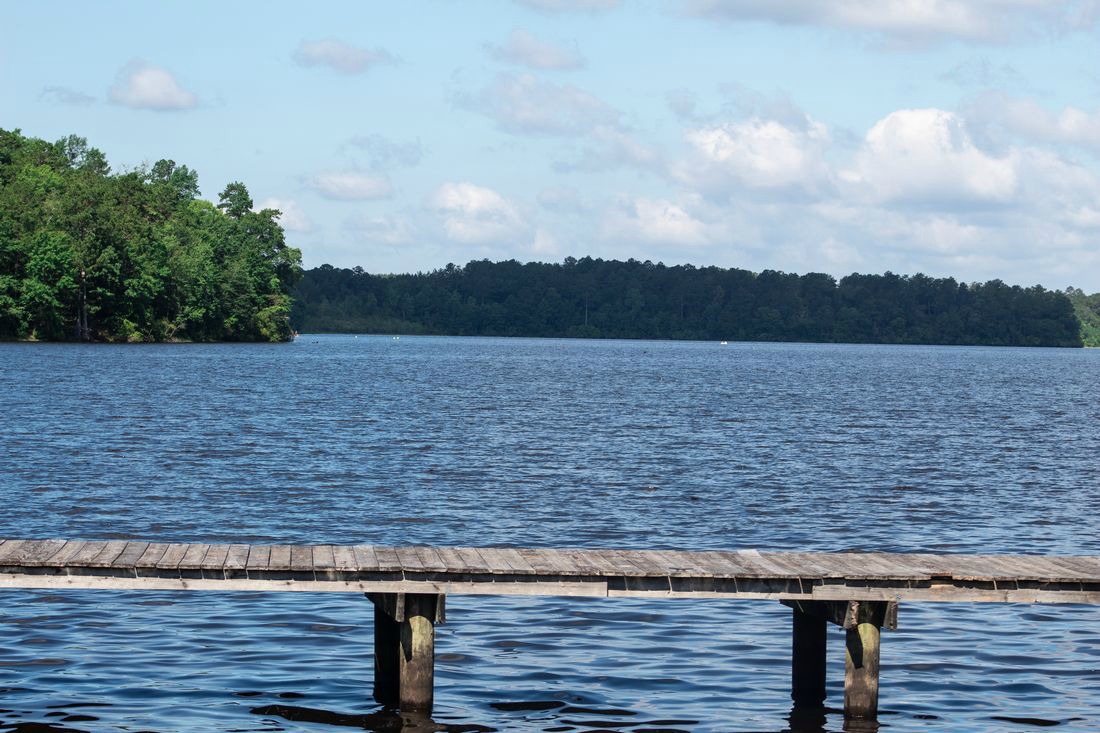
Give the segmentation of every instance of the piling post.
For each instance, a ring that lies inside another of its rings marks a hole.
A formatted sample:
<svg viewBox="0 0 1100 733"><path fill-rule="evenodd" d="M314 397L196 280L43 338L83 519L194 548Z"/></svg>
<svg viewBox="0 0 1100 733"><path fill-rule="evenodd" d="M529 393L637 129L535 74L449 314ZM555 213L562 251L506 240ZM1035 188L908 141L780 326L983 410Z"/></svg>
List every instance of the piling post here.
<svg viewBox="0 0 1100 733"><path fill-rule="evenodd" d="M445 619L445 596L436 594L372 593L366 596L373 602L375 610L375 674L374 693L376 701L388 707L396 707L403 712L430 713L433 707L434 689L434 627Z"/></svg>
<svg viewBox="0 0 1100 733"><path fill-rule="evenodd" d="M399 703L399 678L400 624L391 614L387 612L381 603L375 602L374 607L374 678L373 697L381 705L395 709Z"/></svg>
<svg viewBox="0 0 1100 733"><path fill-rule="evenodd" d="M791 695L795 708L821 708L826 698L826 672L827 622L823 615L806 612L796 605L792 610L793 631L792 636L792 691Z"/></svg>
<svg viewBox="0 0 1100 733"><path fill-rule="evenodd" d="M873 601L849 601L843 625L846 633L844 711L846 719L874 720L877 716L879 691L880 647L880 633L883 626L893 629L897 624L897 604L893 602Z"/></svg>

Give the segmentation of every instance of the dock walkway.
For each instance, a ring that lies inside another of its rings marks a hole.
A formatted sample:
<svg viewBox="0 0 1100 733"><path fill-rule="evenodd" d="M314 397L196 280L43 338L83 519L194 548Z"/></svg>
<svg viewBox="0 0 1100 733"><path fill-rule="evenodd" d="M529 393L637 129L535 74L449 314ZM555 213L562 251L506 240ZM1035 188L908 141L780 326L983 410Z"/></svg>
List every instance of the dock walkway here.
<svg viewBox="0 0 1100 733"><path fill-rule="evenodd" d="M440 547L392 547L369 545L268 545L0 539L0 588L143 590L356 592L366 594L375 606L375 699L407 711L431 711L434 673L434 625L444 620L444 598L450 594L673 598L731 598L779 600L793 609L792 693L796 706L821 706L825 698L826 623L846 628L845 714L852 718L874 718L878 703L879 629L896 627L899 602L1100 603L1100 556L978 555L710 551Z"/></svg>

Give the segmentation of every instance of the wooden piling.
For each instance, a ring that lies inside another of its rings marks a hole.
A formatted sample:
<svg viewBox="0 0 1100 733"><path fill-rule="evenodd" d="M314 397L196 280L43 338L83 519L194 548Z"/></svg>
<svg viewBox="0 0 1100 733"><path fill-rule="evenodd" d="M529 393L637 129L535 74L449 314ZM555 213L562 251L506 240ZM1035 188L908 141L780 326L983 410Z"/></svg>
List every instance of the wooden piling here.
<svg viewBox="0 0 1100 733"><path fill-rule="evenodd" d="M896 615L896 603L892 608L887 602L850 602L845 626L846 634L844 714L846 719L876 719L878 710L880 653L880 630L888 616Z"/></svg>
<svg viewBox="0 0 1100 733"><path fill-rule="evenodd" d="M791 695L795 708L821 708L826 698L826 662L827 622L822 615L810 614L795 606L792 610L793 631L792 636L792 691Z"/></svg>
<svg viewBox="0 0 1100 733"><path fill-rule="evenodd" d="M403 712L430 713L434 703L434 626L444 619L444 596L433 594L395 593L373 593L366 596L373 602L375 610L375 674L374 693L376 701L388 707L396 707Z"/></svg>
<svg viewBox="0 0 1100 733"><path fill-rule="evenodd" d="M381 705L395 709L399 703L399 665L400 643L400 624L379 604L375 602L374 611L374 678L373 697Z"/></svg>

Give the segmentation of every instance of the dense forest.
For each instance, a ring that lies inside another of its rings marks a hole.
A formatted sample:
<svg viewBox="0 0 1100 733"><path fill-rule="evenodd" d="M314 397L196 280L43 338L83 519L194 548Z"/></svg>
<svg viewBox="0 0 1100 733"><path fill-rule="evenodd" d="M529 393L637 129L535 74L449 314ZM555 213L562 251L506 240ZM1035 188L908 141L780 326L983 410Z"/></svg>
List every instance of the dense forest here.
<svg viewBox="0 0 1100 733"><path fill-rule="evenodd" d="M850 275L838 280L828 275L730 269L569 257L563 263L475 262L419 274L383 275L325 265L302 274L300 251L287 245L275 209L256 210L244 184L229 183L214 204L199 198L197 173L170 160L113 174L103 153L75 135L53 143L0 129L0 339L111 341L214 340L275 341L290 339L292 325L301 331L426 333L468 335L1067 346L1100 345L1100 294L1009 286L997 280L977 285L921 275Z"/></svg>
<svg viewBox="0 0 1100 733"><path fill-rule="evenodd" d="M220 195L218 205L198 198L198 175L186 166L162 159L151 166L113 174L103 153L75 135L53 143L24 136L18 131L0 130L0 338L15 339L103 341L221 340L274 341L290 339L290 290L301 276L300 251L287 246L274 209L255 211L245 185L231 182Z"/></svg>
<svg viewBox="0 0 1100 733"><path fill-rule="evenodd" d="M882 343L1082 346L1081 327L1068 294L1037 287L1021 288L995 280L981 284L962 283L947 277L851 274L839 280L818 272L802 275L767 270L758 273L737 269L584 258L552 263L470 261L465 267L452 265L427 273L388 276L326 265L307 271L296 289L291 323L302 332L423 333L466 335Z"/></svg>
<svg viewBox="0 0 1100 733"><path fill-rule="evenodd" d="M1088 295L1078 288L1067 288L1066 294L1073 304L1078 318L1081 324L1081 335L1085 346L1094 347L1100 347L1100 293Z"/></svg>

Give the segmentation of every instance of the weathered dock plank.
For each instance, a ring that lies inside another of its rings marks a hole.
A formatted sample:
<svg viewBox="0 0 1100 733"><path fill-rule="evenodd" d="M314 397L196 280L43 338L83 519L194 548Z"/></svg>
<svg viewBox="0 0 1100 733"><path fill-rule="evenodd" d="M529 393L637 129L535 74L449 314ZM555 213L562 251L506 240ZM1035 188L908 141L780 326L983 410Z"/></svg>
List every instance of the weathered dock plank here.
<svg viewBox="0 0 1100 733"><path fill-rule="evenodd" d="M0 538L0 587L89 587L378 592L679 597L768 598L783 600L951 601L1050 603L1100 603L1100 556L987 555L857 552L823 553L716 550L711 551L452 547L352 545L267 545L20 539Z"/></svg>

